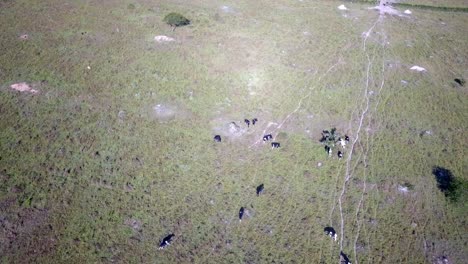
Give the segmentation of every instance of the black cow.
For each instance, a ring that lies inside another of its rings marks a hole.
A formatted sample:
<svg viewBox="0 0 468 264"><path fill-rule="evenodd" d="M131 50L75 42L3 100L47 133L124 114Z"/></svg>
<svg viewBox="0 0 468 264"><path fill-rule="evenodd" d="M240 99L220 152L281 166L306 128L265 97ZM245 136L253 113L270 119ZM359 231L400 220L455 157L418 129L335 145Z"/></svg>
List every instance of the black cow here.
<svg viewBox="0 0 468 264"><path fill-rule="evenodd" d="M256 193L258 197L259 195L259 194L263 193L264 188L264 184L259 185L256 189Z"/></svg>
<svg viewBox="0 0 468 264"><path fill-rule="evenodd" d="M343 156L343 153L340 151L339 150L337 154L339 158L340 160Z"/></svg>
<svg viewBox="0 0 468 264"><path fill-rule="evenodd" d="M257 118L253 118L252 121L252 125L253 125L257 124L255 123L259 121L258 120Z"/></svg>
<svg viewBox="0 0 468 264"><path fill-rule="evenodd" d="M465 82L465 80L457 78L453 80L461 86L464 86Z"/></svg>
<svg viewBox="0 0 468 264"><path fill-rule="evenodd" d="M332 154L332 148L328 147L330 146L325 146L324 148L325 150L328 154L330 157Z"/></svg>
<svg viewBox="0 0 468 264"><path fill-rule="evenodd" d="M168 246L169 246L172 240L175 235L173 234L169 234L168 236L164 237L160 244L159 249L163 249Z"/></svg>
<svg viewBox="0 0 468 264"><path fill-rule="evenodd" d="M329 236L334 239L335 242L337 240L337 236L336 232L333 227L325 227L324 230L325 234Z"/></svg>
<svg viewBox="0 0 468 264"><path fill-rule="evenodd" d="M239 211L239 219L241 222L245 211L245 208L243 207L241 207Z"/></svg>
<svg viewBox="0 0 468 264"><path fill-rule="evenodd" d="M278 142L272 142L271 144L272 148L279 148L280 147L280 143Z"/></svg>
<svg viewBox="0 0 468 264"><path fill-rule="evenodd" d="M347 255L345 254L341 251L340 253L341 259L342 257L341 263L346 264L352 264Z"/></svg>
<svg viewBox="0 0 468 264"><path fill-rule="evenodd" d="M250 124L250 121L248 119L244 119L244 121L247 125L249 128Z"/></svg>
<svg viewBox="0 0 468 264"><path fill-rule="evenodd" d="M215 135L214 137L214 141L217 142L221 142L221 136L219 135Z"/></svg>
<svg viewBox="0 0 468 264"><path fill-rule="evenodd" d="M273 138L271 134L268 134L263 136L263 141L268 141L272 139Z"/></svg>

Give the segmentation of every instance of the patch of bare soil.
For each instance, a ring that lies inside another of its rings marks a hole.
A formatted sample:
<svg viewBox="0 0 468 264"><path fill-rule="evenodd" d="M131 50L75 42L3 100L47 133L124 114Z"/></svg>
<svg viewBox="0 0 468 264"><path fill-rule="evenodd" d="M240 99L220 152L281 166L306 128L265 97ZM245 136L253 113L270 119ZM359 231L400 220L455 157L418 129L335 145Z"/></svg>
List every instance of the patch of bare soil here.
<svg viewBox="0 0 468 264"><path fill-rule="evenodd" d="M154 119L160 123L167 123L177 119L181 120L193 117L193 113L189 110L183 105L179 103L167 101L162 101L156 104L148 106L149 114L150 118Z"/></svg>
<svg viewBox="0 0 468 264"><path fill-rule="evenodd" d="M401 12L393 8L392 4L396 2L395 0L380 0L379 5L374 7L368 8L371 9L379 11L380 15L384 15L386 14L390 15L394 15L402 17L408 17L406 15L412 14L411 13L411 11L407 10L403 13L405 14L404 16Z"/></svg>
<svg viewBox="0 0 468 264"><path fill-rule="evenodd" d="M49 213L47 209L25 208L16 208L17 202L14 197L6 197L0 203L0 211L4 213L0 217L0 252L3 257L10 257L23 263L33 263L37 257L42 257L53 252L57 245L57 240L53 233L53 227L48 223Z"/></svg>
<svg viewBox="0 0 468 264"><path fill-rule="evenodd" d="M243 122L226 118L218 118L211 121L213 129L214 134L218 134L222 136L223 137L234 138L238 138L244 135L248 130L248 128Z"/></svg>

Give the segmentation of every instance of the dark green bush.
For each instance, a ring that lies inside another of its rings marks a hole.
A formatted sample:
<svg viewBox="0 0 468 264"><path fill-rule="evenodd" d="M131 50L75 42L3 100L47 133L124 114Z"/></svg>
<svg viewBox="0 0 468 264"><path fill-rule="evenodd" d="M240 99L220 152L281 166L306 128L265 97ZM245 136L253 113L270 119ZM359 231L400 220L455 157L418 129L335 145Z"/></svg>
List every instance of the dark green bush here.
<svg viewBox="0 0 468 264"><path fill-rule="evenodd" d="M173 13L170 13L164 17L163 21L175 28L178 27L191 24L190 23L190 20L186 18L182 15L178 13Z"/></svg>
<svg viewBox="0 0 468 264"><path fill-rule="evenodd" d="M321 143L331 148L332 148L335 146L335 142L337 141L340 136L336 131L336 128L331 128L331 131L325 130L322 132L322 137L320 140Z"/></svg>
<svg viewBox="0 0 468 264"><path fill-rule="evenodd" d="M437 186L451 202L457 202L460 198L464 189L466 188L467 182L454 177L451 171L442 167L437 166L433 168L432 172L435 177L437 182Z"/></svg>

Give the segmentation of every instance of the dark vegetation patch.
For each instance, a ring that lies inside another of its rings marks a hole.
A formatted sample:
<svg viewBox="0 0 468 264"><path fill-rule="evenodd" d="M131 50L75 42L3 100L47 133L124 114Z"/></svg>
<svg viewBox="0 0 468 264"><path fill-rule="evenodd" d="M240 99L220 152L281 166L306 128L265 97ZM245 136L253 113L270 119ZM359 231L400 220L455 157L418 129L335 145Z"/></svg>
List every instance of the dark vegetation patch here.
<svg viewBox="0 0 468 264"><path fill-rule="evenodd" d="M454 177L451 171L447 169L442 167L437 166L433 168L432 172L435 177L437 182L437 186L444 194L449 200L453 202L457 202L462 194L462 190L466 187L466 183L461 180Z"/></svg>
<svg viewBox="0 0 468 264"><path fill-rule="evenodd" d="M190 24L190 20L178 13L173 13L170 13L164 17L163 21L167 23L169 25L173 27L173 31L177 27L188 25Z"/></svg>

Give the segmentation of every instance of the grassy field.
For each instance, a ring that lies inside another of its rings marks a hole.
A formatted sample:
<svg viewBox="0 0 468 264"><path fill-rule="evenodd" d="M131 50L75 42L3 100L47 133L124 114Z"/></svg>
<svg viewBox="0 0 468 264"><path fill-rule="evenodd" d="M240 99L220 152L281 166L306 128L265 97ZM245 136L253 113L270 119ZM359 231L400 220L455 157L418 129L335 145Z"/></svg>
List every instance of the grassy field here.
<svg viewBox="0 0 468 264"><path fill-rule="evenodd" d="M449 0L445 1L429 0L399 0L398 3L404 3L416 5L421 5L439 7L454 7L467 8L467 2L464 0Z"/></svg>
<svg viewBox="0 0 468 264"><path fill-rule="evenodd" d="M44 1L2 0L0 8L0 263L339 263L341 249L355 263L440 263L445 255L450 263L466 263L468 236L468 164L467 159L468 89L454 82L455 78L468 80L468 13L415 9L410 17L381 16L366 3L343 2L350 10L338 11L339 1L246 1L182 0ZM342 158L328 157L319 141L322 130L333 128L351 137ZM456 199L448 199L439 189L432 169L437 166L451 170L457 184ZM179 12L191 20L191 25L174 30L162 21L169 12ZM16 92L9 87L17 82L26 82L39 92L35 94ZM272 149L260 139L271 132L282 148ZM157 249L162 238L174 232L174 242L164 250ZM337 243L323 233L324 226L333 226L338 233ZM154 40L155 35L167 35L176 41L161 44ZM247 128L242 119L258 117L259 123ZM444 1L447 6L468 7L465 1ZM244 220L239 223L238 212L241 206L248 210ZM264 183L265 192L257 198L254 188ZM410 71L413 64L426 68L425 72ZM212 142L215 133L224 137L221 143ZM237 131L230 130L229 123L237 122ZM433 1L417 1L431 6Z"/></svg>

